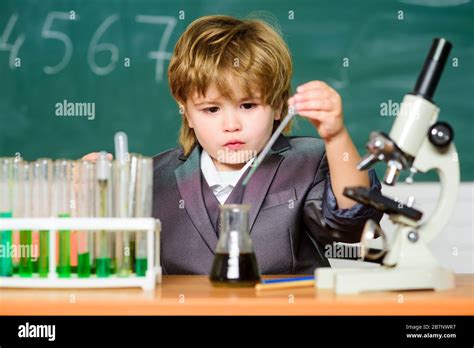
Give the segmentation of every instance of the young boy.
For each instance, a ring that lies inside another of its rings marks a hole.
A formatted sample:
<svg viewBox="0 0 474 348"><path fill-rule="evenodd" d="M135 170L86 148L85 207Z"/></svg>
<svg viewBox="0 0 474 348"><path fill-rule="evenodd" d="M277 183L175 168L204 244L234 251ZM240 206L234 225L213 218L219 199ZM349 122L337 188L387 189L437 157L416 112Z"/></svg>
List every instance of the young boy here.
<svg viewBox="0 0 474 348"><path fill-rule="evenodd" d="M332 88L320 81L312 81L298 87L296 95L290 98L290 83L292 68L290 53L282 38L266 23L256 20L241 20L226 16L207 16L199 19L190 24L178 41L169 65L168 74L171 92L178 103L182 114L182 123L179 137L180 147L162 153L154 157L154 216L162 221L161 258L165 274L206 274L210 271L218 238L219 205L237 200L250 205L250 232L260 269L263 274L312 273L317 266L330 266L324 254L324 245L333 241L358 242L365 222L369 218L379 221L382 215L341 195L345 186L371 186L379 191L380 184L374 174L356 170L360 157L344 125L341 98ZM261 151L273 132L287 112L289 103L294 105L299 115L307 117L315 127L323 140L307 137L290 137L280 136L270 152L250 180L243 193L241 183L250 169L253 157Z"/></svg>
<svg viewBox="0 0 474 348"><path fill-rule="evenodd" d="M337 92L321 81L312 81L299 86L295 95L290 98L290 80L292 73L292 63L289 51L281 36L267 24L258 20L241 20L226 16L207 16L199 19L190 24L178 41L169 65L168 76L172 94L178 103L183 118L179 136L180 147L163 152L154 157L154 185L153 216L162 221L161 260L164 274L209 274L219 236L218 226L219 208L222 204L236 202L250 205L249 222L250 231L261 274L298 274L313 273L316 267L329 266L324 246L336 242L358 242L366 219L380 220L381 214L343 196L342 192L345 186L364 186L379 190L381 186L373 171L363 172L355 169L360 157L344 125L341 99ZM287 113L289 104L295 106L298 114L308 118L317 130L322 140L309 137L288 137L281 135L248 183L244 191L241 185L256 155L261 151L273 132Z"/></svg>

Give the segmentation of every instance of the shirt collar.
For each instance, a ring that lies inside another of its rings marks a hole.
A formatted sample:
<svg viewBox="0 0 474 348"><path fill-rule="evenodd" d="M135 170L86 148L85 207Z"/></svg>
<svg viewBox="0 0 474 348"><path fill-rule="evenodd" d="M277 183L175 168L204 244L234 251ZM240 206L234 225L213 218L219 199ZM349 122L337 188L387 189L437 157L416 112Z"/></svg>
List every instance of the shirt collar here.
<svg viewBox="0 0 474 348"><path fill-rule="evenodd" d="M201 155L201 159L200 164L201 170L209 186L212 187L216 185L223 186L232 185L230 186L235 187L240 178L243 174L251 165L255 159L255 157L250 160L238 171L238 175L235 176L232 182L228 183L224 183L211 157L205 149L202 149Z"/></svg>

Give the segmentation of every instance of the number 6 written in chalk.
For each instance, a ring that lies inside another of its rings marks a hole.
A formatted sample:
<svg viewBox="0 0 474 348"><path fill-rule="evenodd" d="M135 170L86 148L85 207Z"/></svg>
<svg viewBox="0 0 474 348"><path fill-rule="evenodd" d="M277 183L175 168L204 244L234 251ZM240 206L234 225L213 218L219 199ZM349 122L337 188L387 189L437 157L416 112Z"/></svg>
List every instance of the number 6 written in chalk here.
<svg viewBox="0 0 474 348"><path fill-rule="evenodd" d="M106 18L94 34L91 40L88 51L88 60L91 70L96 74L101 76L106 75L115 69L116 63L119 57L118 48L117 46L111 43L98 43L99 40L110 26L119 19L119 16L115 14ZM100 67L97 63L96 65L95 57L97 53L104 51L110 51L110 63L104 67Z"/></svg>

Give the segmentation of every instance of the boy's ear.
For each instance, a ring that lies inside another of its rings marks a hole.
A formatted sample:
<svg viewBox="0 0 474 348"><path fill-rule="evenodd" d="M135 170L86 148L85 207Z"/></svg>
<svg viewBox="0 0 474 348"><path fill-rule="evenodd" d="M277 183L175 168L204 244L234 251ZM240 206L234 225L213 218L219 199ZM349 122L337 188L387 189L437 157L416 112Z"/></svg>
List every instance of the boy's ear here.
<svg viewBox="0 0 474 348"><path fill-rule="evenodd" d="M188 114L185 114L186 120L187 118L188 126L189 128L193 129L194 127L191 120L190 119L187 115Z"/></svg>
<svg viewBox="0 0 474 348"><path fill-rule="evenodd" d="M275 112L274 119L275 120L279 120L281 119L281 115L283 107L283 105L280 105L280 106L276 108L274 112Z"/></svg>
<svg viewBox="0 0 474 348"><path fill-rule="evenodd" d="M184 118L185 118L189 128L193 128L192 122L191 121L189 117L184 106L185 105L179 104L179 110L180 114L182 114Z"/></svg>

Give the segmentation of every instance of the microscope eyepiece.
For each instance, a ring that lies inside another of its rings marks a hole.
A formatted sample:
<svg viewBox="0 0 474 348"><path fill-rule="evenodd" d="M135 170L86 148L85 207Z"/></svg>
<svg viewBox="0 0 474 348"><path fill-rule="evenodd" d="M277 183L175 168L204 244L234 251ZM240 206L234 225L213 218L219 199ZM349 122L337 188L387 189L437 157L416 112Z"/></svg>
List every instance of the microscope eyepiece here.
<svg viewBox="0 0 474 348"><path fill-rule="evenodd" d="M440 78L448 57L452 46L450 42L443 38L434 39L429 53L424 63L423 69L418 78L414 90L412 94L421 96L428 101L432 101L433 96L437 87Z"/></svg>

